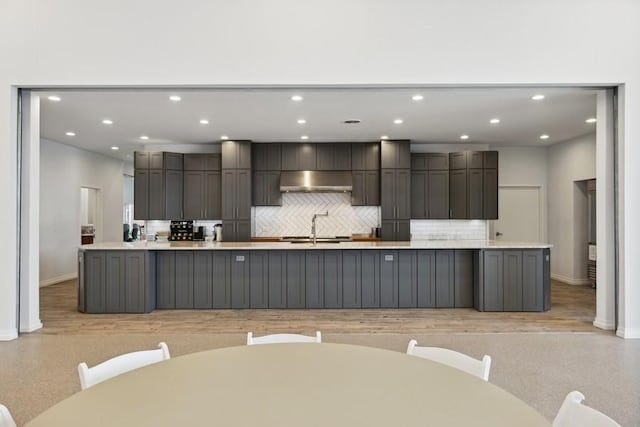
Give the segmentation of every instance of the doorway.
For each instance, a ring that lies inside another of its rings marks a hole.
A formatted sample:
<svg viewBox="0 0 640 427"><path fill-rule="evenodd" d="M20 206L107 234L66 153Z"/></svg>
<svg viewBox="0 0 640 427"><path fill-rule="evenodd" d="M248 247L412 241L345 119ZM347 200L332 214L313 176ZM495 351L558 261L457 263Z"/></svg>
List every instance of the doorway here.
<svg viewBox="0 0 640 427"><path fill-rule="evenodd" d="M101 226L99 204L100 193L99 189L88 187L81 187L80 192L80 214L81 224L80 228L81 232L80 244L92 244L101 241Z"/></svg>
<svg viewBox="0 0 640 427"><path fill-rule="evenodd" d="M544 239L543 208L542 186L499 186L499 220L493 221L493 230L492 235L495 240L542 243Z"/></svg>

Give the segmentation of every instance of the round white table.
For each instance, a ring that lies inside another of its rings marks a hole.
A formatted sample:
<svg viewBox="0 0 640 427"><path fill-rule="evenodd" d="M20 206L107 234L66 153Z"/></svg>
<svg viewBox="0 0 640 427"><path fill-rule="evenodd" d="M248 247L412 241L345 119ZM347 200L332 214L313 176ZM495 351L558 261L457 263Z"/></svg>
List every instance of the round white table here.
<svg viewBox="0 0 640 427"><path fill-rule="evenodd" d="M319 344L280 344L234 347L196 353L176 358L127 373L78 393L52 407L28 423L28 427L81 426L290 426L472 426L476 427L489 426L550 426L549 422L532 408L499 387L447 366L402 353L361 346L323 343Z"/></svg>

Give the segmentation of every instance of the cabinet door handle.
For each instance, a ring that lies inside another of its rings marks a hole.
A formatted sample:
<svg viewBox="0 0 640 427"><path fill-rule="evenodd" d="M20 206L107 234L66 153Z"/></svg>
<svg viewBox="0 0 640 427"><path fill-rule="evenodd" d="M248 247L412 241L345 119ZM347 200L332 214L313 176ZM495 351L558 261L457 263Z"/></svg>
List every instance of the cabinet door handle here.
<svg viewBox="0 0 640 427"><path fill-rule="evenodd" d="M453 217L451 208L449 214L450 216L448 217L452 218Z"/></svg>

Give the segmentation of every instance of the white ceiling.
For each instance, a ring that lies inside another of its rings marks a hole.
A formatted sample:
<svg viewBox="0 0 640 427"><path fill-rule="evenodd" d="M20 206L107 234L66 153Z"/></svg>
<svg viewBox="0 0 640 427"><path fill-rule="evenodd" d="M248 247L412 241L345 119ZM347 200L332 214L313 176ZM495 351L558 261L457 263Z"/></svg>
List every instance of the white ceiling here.
<svg viewBox="0 0 640 427"><path fill-rule="evenodd" d="M41 106L41 135L45 138L123 159L144 145L156 143L189 144L219 141L222 134L234 139L275 142L300 141L301 135L308 135L311 142L338 141L378 141L383 134L392 139L409 139L414 142L441 143L489 144L493 146L550 144L593 132L596 125L584 123L586 119L596 115L596 90L577 88L496 88L350 89L308 88L298 90L288 89L78 90L43 91ZM361 124L349 125L341 123L348 119L361 119ZM531 101L531 96L540 93L546 95L543 101ZM305 98L297 103L289 98L296 93ZM170 94L182 96L180 102L169 101ZM51 95L58 95L62 101L54 102L46 99ZM415 94L423 94L424 100L415 101L410 98ZM113 126L101 124L105 117L114 121ZM500 123L494 126L488 122L493 118L500 118ZM547 141L539 140L541 134L551 135ZM459 140L462 134L470 135L468 141ZM70 130L77 135L71 138L64 134ZM395 118L404 119L402 124L393 124ZM148 135L149 141L139 140L140 135ZM308 122L303 125L296 123L301 117ZM199 124L200 119L210 120L208 125ZM120 147L118 152L111 150L112 145Z"/></svg>

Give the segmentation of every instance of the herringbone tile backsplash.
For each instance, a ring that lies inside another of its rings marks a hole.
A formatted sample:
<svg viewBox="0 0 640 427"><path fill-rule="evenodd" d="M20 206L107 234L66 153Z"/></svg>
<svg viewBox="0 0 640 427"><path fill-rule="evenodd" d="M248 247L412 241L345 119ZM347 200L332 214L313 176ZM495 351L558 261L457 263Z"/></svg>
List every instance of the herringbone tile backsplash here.
<svg viewBox="0 0 640 427"><path fill-rule="evenodd" d="M282 207L253 207L253 235L257 237L280 236L306 236L311 234L311 221L314 214L328 212L330 216L317 218L317 236L333 236L350 235L354 233L370 233L372 227L379 227L379 207L369 207L351 206L351 193L282 193Z"/></svg>

